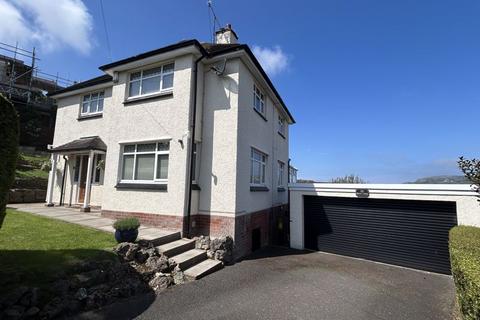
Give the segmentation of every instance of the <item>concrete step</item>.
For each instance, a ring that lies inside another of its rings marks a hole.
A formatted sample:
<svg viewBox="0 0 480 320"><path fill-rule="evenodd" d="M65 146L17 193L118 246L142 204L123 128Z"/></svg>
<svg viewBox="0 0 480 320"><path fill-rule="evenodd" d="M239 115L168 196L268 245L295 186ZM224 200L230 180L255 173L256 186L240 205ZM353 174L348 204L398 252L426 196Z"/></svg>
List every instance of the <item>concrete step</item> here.
<svg viewBox="0 0 480 320"><path fill-rule="evenodd" d="M158 229L154 228L150 228L139 228L139 234L138 239L145 240L152 242L154 245L158 246L166 244L181 239L181 232L171 232Z"/></svg>
<svg viewBox="0 0 480 320"><path fill-rule="evenodd" d="M171 243L165 243L157 247L157 248L161 254L162 253L168 257L172 257L179 254L184 252L195 248L195 240L188 239L184 238L169 242Z"/></svg>
<svg viewBox="0 0 480 320"><path fill-rule="evenodd" d="M190 267L207 259L207 255L205 250L197 249L193 249L189 250L174 256L169 259L172 260L178 265L181 270L185 270Z"/></svg>
<svg viewBox="0 0 480 320"><path fill-rule="evenodd" d="M207 259L189 268L184 271L184 274L189 281L190 279L190 281L199 279L207 275L223 268L223 264L221 261L209 259Z"/></svg>

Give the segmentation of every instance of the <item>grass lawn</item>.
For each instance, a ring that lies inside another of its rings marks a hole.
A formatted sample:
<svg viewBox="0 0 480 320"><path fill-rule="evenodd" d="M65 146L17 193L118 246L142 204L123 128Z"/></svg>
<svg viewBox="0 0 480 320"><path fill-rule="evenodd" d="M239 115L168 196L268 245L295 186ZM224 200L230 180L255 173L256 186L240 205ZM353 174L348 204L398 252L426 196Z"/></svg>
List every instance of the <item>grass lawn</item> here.
<svg viewBox="0 0 480 320"><path fill-rule="evenodd" d="M16 171L16 175L18 178L22 178L26 179L31 178L44 179L48 180L48 177L49 173L43 170L39 169L34 169L27 171L22 171L17 169Z"/></svg>
<svg viewBox="0 0 480 320"><path fill-rule="evenodd" d="M21 284L32 286L46 287L55 276L66 271L75 263L85 259L107 259L115 257L111 250L116 243L112 234L64 222L10 209L7 209L6 217L0 232L0 292L8 290Z"/></svg>
<svg viewBox="0 0 480 320"><path fill-rule="evenodd" d="M49 160L48 156L43 155L39 155L24 153L20 153L17 164L14 187L22 189L46 189L48 182L48 171L42 170L42 165Z"/></svg>

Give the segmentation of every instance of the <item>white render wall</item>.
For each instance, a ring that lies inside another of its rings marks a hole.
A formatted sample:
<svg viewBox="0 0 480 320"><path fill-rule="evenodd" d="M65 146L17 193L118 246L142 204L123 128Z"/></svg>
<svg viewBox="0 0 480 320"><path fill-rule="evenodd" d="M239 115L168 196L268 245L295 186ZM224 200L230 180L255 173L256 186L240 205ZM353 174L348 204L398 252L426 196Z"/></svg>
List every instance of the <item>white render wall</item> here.
<svg viewBox="0 0 480 320"><path fill-rule="evenodd" d="M289 158L288 143L289 132L287 124L285 139L278 134L278 109L274 104L271 98L267 94L266 88L262 87L243 62L240 62L239 103L239 110L238 119L239 125L238 130L237 185L237 195L236 204L238 213L247 213L261 210L287 203L288 199L287 185L288 177L288 162ZM251 146L268 155L266 170L266 185L269 189L269 191L254 192L250 191L250 166ZM262 89L266 97L266 122L253 108L253 91L254 83ZM285 191L281 192L277 191L278 160L282 161L285 165L284 176L285 186Z"/></svg>
<svg viewBox="0 0 480 320"><path fill-rule="evenodd" d="M192 54L175 58L175 71L173 91L173 95L149 100L139 101L135 103L123 104L126 97L126 83L128 75L125 71L119 75L119 82L112 87L105 89L103 117L78 121L80 102L85 93L58 99L58 109L53 146L57 146L83 137L98 136L107 144L104 178L101 194L93 195L91 204L102 204L102 209L111 210L167 214L172 215L184 215L185 191L185 182L187 163L187 144L182 148L178 140L184 138L188 130L188 125L191 97L190 93L193 59ZM128 142L140 142L149 140L170 140L168 193L155 190L127 190L115 188L120 174L120 144ZM60 184L61 178L57 175L54 202L58 202L60 197ZM63 171L63 161L59 161L59 168ZM67 196L71 190L66 190ZM68 195L65 202L68 203Z"/></svg>
<svg viewBox="0 0 480 320"><path fill-rule="evenodd" d="M192 70L195 58L192 54L175 58L175 69L173 95L125 104L128 74L134 70L119 73L118 83L99 85L104 88L88 90L81 93L57 99L58 107L54 141L53 145L58 146L82 137L99 136L107 145L103 184L92 186L91 205L101 205L103 210L164 214L181 216L185 214L187 158L190 143L184 143L183 149L178 140L187 141L189 126L190 109L193 98L191 89L193 84ZM196 141L200 143L198 174L197 184L201 187L201 191L195 191L192 200L192 213L228 216L253 212L287 203L287 191L277 192L277 181L278 159L285 163L284 178L286 190L288 177L288 125L285 139L279 135L277 118L279 110L265 90L268 121L264 121L253 109L253 90L254 76L240 58L230 58L227 62L224 74L218 75L211 70L211 64L204 60L199 65L198 75ZM168 191L148 190L128 190L115 188L120 175L121 144L129 142L142 142L170 139L169 172ZM250 148L253 146L269 155L266 175L269 192L250 192ZM84 94L105 90L103 117L78 121L80 103ZM69 163L64 203L68 204L72 193L72 204L76 203L77 186L71 188L74 162ZM63 161L59 161L53 202L59 203L61 177ZM223 65L222 59L217 64Z"/></svg>
<svg viewBox="0 0 480 320"><path fill-rule="evenodd" d="M315 183L311 184L291 184L289 188L290 192L290 244L292 248L304 249L304 210L303 197L306 195L336 197L356 197L356 189L368 189L370 194L369 198L376 199L428 200L433 201L449 201L456 202L457 206L457 221L459 225L468 225L480 227L480 204L477 200L477 193L473 191L469 185L431 184L342 184L320 183Z"/></svg>
<svg viewBox="0 0 480 320"><path fill-rule="evenodd" d="M200 104L203 110L201 124L201 155L198 184L201 188L199 200L199 214L235 215L236 209L235 205L236 193L236 165L238 132L237 128L239 63L238 59L228 61L223 75L219 76L210 70L210 65L204 66L199 87L203 89L204 94Z"/></svg>

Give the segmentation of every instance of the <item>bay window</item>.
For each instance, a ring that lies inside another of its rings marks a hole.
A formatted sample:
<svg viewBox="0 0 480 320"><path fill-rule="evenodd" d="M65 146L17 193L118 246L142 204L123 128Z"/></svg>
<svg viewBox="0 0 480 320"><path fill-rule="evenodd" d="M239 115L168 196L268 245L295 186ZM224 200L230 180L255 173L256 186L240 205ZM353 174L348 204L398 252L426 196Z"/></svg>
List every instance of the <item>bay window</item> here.
<svg viewBox="0 0 480 320"><path fill-rule="evenodd" d="M121 182L158 183L166 183L168 179L169 146L169 142L151 142L153 143L131 144L127 144L123 146L121 169Z"/></svg>

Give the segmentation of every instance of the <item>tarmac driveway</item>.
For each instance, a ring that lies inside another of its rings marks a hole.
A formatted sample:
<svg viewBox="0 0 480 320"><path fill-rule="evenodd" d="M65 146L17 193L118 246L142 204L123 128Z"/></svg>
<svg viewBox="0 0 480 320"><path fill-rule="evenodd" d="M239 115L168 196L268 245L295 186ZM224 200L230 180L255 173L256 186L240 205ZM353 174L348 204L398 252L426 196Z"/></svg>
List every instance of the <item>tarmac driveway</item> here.
<svg viewBox="0 0 480 320"><path fill-rule="evenodd" d="M317 252L312 253L278 248L269 248L260 251L248 259L226 268L198 281L174 287L158 295L150 306L139 315L138 319L344 319L413 319L426 320L451 319L454 302L454 288L452 278L448 276L418 271ZM133 309L128 304L122 305L132 313Z"/></svg>

